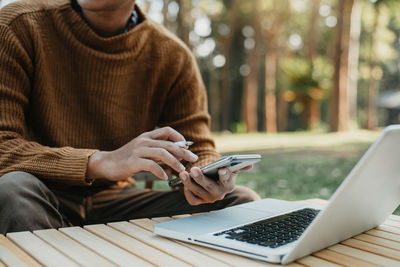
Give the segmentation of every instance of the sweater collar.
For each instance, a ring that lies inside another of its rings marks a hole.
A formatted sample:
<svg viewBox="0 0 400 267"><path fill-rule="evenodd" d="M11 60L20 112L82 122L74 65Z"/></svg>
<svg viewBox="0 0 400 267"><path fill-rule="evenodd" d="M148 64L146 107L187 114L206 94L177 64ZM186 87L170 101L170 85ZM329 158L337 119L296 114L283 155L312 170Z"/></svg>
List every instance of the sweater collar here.
<svg viewBox="0 0 400 267"><path fill-rule="evenodd" d="M55 18L54 20L55 26L59 28L66 42L78 41L87 48L89 53L111 53L130 52L132 53L139 52L149 38L149 33L148 29L152 26L150 21L147 17L137 5L135 5L135 9L141 22L141 23L128 32L123 33L110 37L103 37L94 32L86 22L76 12L71 6L69 2L55 14Z"/></svg>
<svg viewBox="0 0 400 267"><path fill-rule="evenodd" d="M124 32L127 32L133 29L136 25L140 23L140 19L136 10L136 8L133 8L132 14L128 20L124 30ZM79 16L80 16L85 20L82 9L77 0L71 0L71 4L72 8L76 11Z"/></svg>

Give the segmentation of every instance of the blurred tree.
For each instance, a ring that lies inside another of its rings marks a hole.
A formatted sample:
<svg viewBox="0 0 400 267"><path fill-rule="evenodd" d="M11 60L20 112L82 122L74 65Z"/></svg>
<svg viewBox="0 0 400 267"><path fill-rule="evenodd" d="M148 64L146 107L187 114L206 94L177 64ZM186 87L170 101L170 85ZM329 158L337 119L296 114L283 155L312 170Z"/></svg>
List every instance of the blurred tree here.
<svg viewBox="0 0 400 267"><path fill-rule="evenodd" d="M338 16L336 35L335 51L334 54L335 68L333 84L334 84L331 96L330 115L330 131L346 131L348 128L348 110L347 87L348 63L348 59L350 35L350 31L351 11L355 0L339 0L337 12Z"/></svg>
<svg viewBox="0 0 400 267"><path fill-rule="evenodd" d="M163 0L163 6L162 10L163 20L163 25L167 27L168 27L168 8L169 0Z"/></svg>
<svg viewBox="0 0 400 267"><path fill-rule="evenodd" d="M348 92L349 114L349 118L353 125L355 125L357 121L357 93L358 77L359 57L361 26L362 4L360 0L355 0L351 13L350 32L349 55L347 88Z"/></svg>
<svg viewBox="0 0 400 267"><path fill-rule="evenodd" d="M180 0L176 0L177 3L179 7L179 11L177 19L178 26L178 30L177 33L178 37L190 47L191 46L189 40L189 30L188 30L186 21L185 17L188 16L188 10L191 10L191 1Z"/></svg>
<svg viewBox="0 0 400 267"><path fill-rule="evenodd" d="M278 53L278 38L283 27L283 23L290 17L290 9L288 9L289 3L287 0L282 1L274 1L266 3L266 11L263 13L266 19L264 22L263 33L265 41L265 114L265 123L266 131L270 133L277 132L276 96L277 77Z"/></svg>
<svg viewBox="0 0 400 267"><path fill-rule="evenodd" d="M370 36L370 48L369 65L370 77L368 85L367 104L367 116L365 128L371 130L375 128L377 124L377 118L375 105L375 101L379 84L379 82L374 72L376 72L378 63L376 56L377 35L377 31L379 26L379 21L381 6L384 1L378 0L374 6L373 24L372 29Z"/></svg>
<svg viewBox="0 0 400 267"><path fill-rule="evenodd" d="M389 5L395 6L392 4L398 1L390 0L375 0L373 7L373 20L369 43L370 43L370 51L368 63L370 72L368 85L367 104L367 116L365 128L370 129L375 129L378 124L378 121L376 105L376 100L378 93L380 81L382 77L382 70L379 64L378 56L379 54L379 47L382 40L379 39L382 34L383 29L387 29L387 20L383 19L382 16L387 18L388 16L387 12L383 12L385 5Z"/></svg>
<svg viewBox="0 0 400 267"><path fill-rule="evenodd" d="M230 129L231 119L231 115L230 117L232 107L231 104L231 82L232 78L230 73L231 67L231 50L233 43L234 35L236 31L238 26L239 6L240 0L231 0L229 6L227 5L229 11L228 20L229 33L224 36L223 41L223 53L226 57L226 61L224 66L222 70L222 79L223 81L221 91L220 100L223 105L221 105L221 111L222 115L221 128L220 130L226 130Z"/></svg>
<svg viewBox="0 0 400 267"><path fill-rule="evenodd" d="M375 128L379 123L379 119L381 119L380 125L386 125L384 118L379 115L384 115L376 107L376 100L379 91L391 90L399 88L400 74L399 66L397 60L399 53L396 49L399 43L399 33L400 25L397 13L400 7L398 0L386 0L382 1L369 1L364 3L362 22L362 29L360 47L360 57L359 66L360 72L358 98L358 119L361 126L366 128L368 124L375 120ZM379 16L376 17L377 13L377 5L379 5Z"/></svg>
<svg viewBox="0 0 400 267"><path fill-rule="evenodd" d="M316 85L309 89L310 90L308 94L309 97L305 98L305 114L306 128L308 129L313 128L320 123L320 109L319 105L320 95L319 91L323 89ZM320 4L320 0L312 0L312 12L310 26L308 45L308 59L310 62L311 67L310 74L310 78L313 79L312 77L317 50L316 49L316 44L318 36L318 24L317 26L318 20L317 21Z"/></svg>
<svg viewBox="0 0 400 267"><path fill-rule="evenodd" d="M245 81L245 85L243 97L243 115L246 126L247 132L253 132L257 131L258 118L257 113L257 102L258 88L259 66L259 57L260 59L259 50L260 43L261 21L260 17L261 5L261 0L253 0L253 15L252 27L254 31L253 39L247 39L250 40L254 40L254 47L250 50L248 58L248 64L250 68L250 73L246 77Z"/></svg>

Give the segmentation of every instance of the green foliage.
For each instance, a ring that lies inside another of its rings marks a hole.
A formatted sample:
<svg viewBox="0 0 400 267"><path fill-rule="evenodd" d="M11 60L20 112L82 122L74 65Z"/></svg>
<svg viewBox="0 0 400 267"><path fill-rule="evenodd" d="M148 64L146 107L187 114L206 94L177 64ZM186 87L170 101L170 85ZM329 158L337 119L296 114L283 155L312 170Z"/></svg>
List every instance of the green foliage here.
<svg viewBox="0 0 400 267"><path fill-rule="evenodd" d="M315 88L319 88L319 81L313 78L312 72L313 68L310 62L300 57L294 58L285 58L280 61L280 66L285 76L283 79L286 78L287 80L288 89L294 92L305 96L309 95L310 89Z"/></svg>

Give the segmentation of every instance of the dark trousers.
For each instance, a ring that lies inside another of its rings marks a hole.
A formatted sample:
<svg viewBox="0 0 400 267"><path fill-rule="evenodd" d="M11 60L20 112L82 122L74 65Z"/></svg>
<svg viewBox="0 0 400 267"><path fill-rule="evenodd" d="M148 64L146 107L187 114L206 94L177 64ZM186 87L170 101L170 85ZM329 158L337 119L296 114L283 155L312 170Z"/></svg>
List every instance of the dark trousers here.
<svg viewBox="0 0 400 267"><path fill-rule="evenodd" d="M21 172L12 172L0 177L0 233L53 228L120 221L125 221L131 219L170 216L180 214L189 214L214 210L258 199L258 195L253 191L247 188L238 186L232 193L226 195L224 199L215 203L192 206L188 204L183 194L178 190L164 191L144 190L131 185L120 186L115 184L103 186L58 188L49 185L29 173Z"/></svg>

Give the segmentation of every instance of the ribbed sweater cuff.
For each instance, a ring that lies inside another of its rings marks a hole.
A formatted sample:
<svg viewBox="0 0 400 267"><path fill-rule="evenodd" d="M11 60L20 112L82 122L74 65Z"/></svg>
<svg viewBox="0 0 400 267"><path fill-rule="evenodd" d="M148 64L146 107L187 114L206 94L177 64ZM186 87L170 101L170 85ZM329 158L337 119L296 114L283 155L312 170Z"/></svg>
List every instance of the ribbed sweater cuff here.
<svg viewBox="0 0 400 267"><path fill-rule="evenodd" d="M44 168L51 172L48 176L51 176L51 180L64 183L70 185L90 185L93 181L88 180L86 177L87 166L89 157L93 154L99 150L87 149L82 149L66 148L57 152L59 158L55 161L50 161L43 166Z"/></svg>

